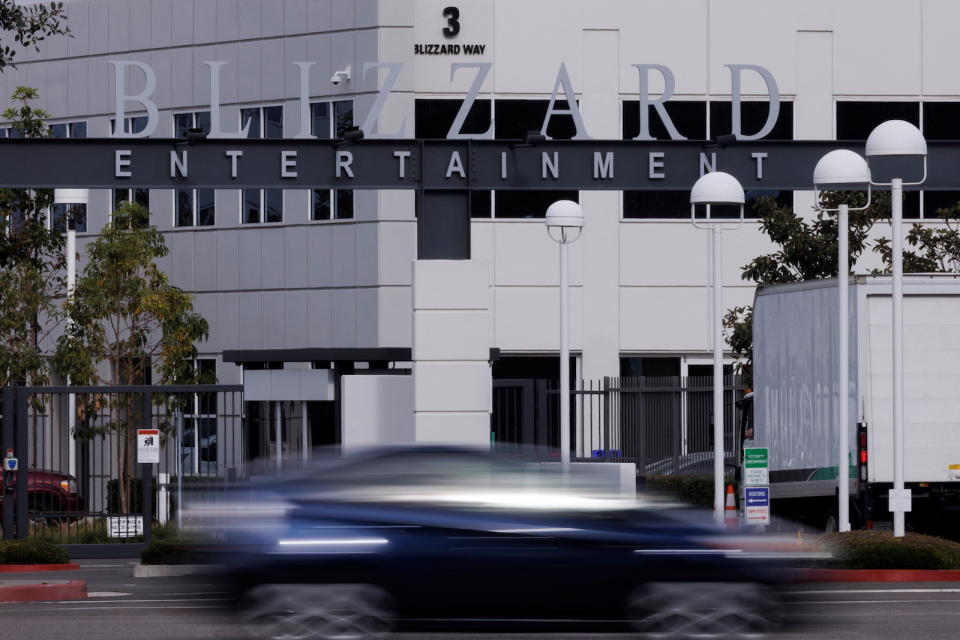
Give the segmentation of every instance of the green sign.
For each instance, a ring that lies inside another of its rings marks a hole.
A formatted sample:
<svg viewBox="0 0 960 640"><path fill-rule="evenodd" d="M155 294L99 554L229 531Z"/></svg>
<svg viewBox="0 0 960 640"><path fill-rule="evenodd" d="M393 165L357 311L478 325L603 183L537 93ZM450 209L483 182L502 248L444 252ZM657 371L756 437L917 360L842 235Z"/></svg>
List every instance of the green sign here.
<svg viewBox="0 0 960 640"><path fill-rule="evenodd" d="M768 448L744 448L744 466L747 468L768 468Z"/></svg>

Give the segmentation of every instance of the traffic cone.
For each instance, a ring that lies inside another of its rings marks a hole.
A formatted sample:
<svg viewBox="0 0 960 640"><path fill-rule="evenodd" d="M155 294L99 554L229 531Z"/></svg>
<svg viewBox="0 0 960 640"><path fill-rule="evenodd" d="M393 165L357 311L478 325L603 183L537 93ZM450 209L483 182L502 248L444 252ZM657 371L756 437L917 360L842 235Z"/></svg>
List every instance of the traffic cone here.
<svg viewBox="0 0 960 640"><path fill-rule="evenodd" d="M728 528L734 529L738 528L738 516L736 504L736 500L733 485L727 485L725 509L725 523Z"/></svg>

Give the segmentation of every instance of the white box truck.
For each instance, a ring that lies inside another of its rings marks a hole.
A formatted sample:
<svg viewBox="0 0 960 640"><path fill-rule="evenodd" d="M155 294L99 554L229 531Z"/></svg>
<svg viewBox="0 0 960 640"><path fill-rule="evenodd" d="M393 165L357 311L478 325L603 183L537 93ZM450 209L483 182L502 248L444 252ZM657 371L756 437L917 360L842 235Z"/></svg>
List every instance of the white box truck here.
<svg viewBox="0 0 960 640"><path fill-rule="evenodd" d="M755 296L753 322L753 396L744 403L753 425L741 420L741 436L749 435L748 427L753 426L753 439L744 439L744 447L768 447L772 513L829 529L836 525L838 356L837 279L759 287ZM909 528L927 531L956 530L960 509L960 276L945 274L911 274L904 277L904 348L905 482L913 496L912 511L906 515ZM849 292L849 413L846 426L849 437L848 472L850 486L852 527L870 527L893 520L886 499L893 482L891 284L890 276L858 276L851 278Z"/></svg>

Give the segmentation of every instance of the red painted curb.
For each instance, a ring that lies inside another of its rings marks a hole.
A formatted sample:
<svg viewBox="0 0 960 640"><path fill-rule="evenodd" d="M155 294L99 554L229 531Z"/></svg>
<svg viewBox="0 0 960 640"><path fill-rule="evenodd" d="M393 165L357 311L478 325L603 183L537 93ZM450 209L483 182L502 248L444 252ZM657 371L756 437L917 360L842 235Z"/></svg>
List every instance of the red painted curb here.
<svg viewBox="0 0 960 640"><path fill-rule="evenodd" d="M87 595L86 582L82 580L72 580L62 584L45 584L41 583L29 585L7 586L0 586L0 602L31 602L64 600L85 599Z"/></svg>
<svg viewBox="0 0 960 640"><path fill-rule="evenodd" d="M8 565L4 565L0 564L0 573L30 572L51 571L80 570L80 565L76 563L65 563L63 564L34 564L18 565L14 564Z"/></svg>
<svg viewBox="0 0 960 640"><path fill-rule="evenodd" d="M801 582L960 582L960 570L896 570L892 569L884 570L802 569L797 571L797 579Z"/></svg>

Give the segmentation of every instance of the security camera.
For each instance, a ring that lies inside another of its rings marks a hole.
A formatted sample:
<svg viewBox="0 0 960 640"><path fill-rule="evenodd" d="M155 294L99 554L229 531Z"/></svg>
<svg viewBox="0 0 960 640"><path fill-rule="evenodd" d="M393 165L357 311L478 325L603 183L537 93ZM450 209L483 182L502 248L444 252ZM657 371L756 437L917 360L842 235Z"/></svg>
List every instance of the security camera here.
<svg viewBox="0 0 960 640"><path fill-rule="evenodd" d="M331 78L330 81L333 85L339 85L343 81L350 81L351 77L351 67L347 66L344 70L336 71Z"/></svg>

